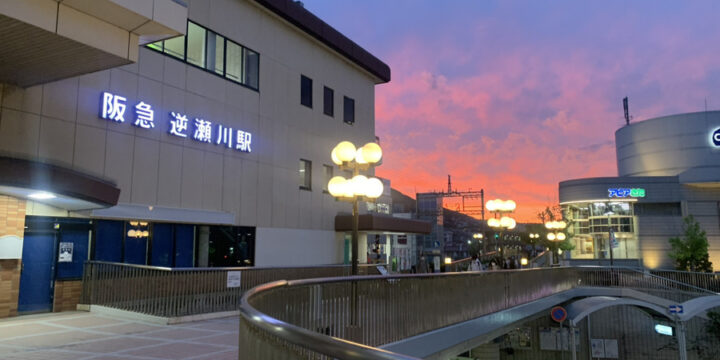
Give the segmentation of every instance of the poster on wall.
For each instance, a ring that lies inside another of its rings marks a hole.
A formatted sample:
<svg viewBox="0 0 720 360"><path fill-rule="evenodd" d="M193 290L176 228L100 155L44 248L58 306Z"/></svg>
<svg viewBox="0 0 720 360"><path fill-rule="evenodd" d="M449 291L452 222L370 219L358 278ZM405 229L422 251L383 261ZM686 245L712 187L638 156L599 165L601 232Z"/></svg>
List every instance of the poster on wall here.
<svg viewBox="0 0 720 360"><path fill-rule="evenodd" d="M593 358L605 358L604 341L603 339L591 339L591 353Z"/></svg>
<svg viewBox="0 0 720 360"><path fill-rule="evenodd" d="M504 343L505 347L509 347L517 349L532 349L532 329L529 327L521 327L513 330L507 334L506 334Z"/></svg>
<svg viewBox="0 0 720 360"><path fill-rule="evenodd" d="M619 358L618 343L617 339L604 339L605 358L612 358L616 359Z"/></svg>
<svg viewBox="0 0 720 360"><path fill-rule="evenodd" d="M550 328L541 328L539 330L540 350L558 350L557 345L557 340L554 331Z"/></svg>
<svg viewBox="0 0 720 360"><path fill-rule="evenodd" d="M228 271L227 274L227 288L236 288L241 286L241 271Z"/></svg>
<svg viewBox="0 0 720 360"><path fill-rule="evenodd" d="M59 253L58 262L72 262L73 254L73 249L74 243L70 242L60 242L59 245Z"/></svg>

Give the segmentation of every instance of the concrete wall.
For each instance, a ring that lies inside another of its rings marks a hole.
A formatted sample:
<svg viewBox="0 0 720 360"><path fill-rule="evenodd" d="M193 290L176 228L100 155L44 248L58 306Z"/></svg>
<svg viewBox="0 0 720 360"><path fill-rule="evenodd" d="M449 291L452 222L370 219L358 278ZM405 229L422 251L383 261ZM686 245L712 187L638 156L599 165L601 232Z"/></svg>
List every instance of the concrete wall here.
<svg viewBox="0 0 720 360"><path fill-rule="evenodd" d="M307 239L320 234L315 244L325 246L333 238L326 235L334 230L334 217L339 211L350 212L350 204L334 201L330 195L322 193L324 178L322 164L331 164L330 151L340 140L349 140L360 145L374 140L374 79L368 74L286 22L253 3L239 0L194 0L189 2L188 18L260 53L259 91L254 91L145 48L140 48L138 63L24 89L4 85L0 113L0 153L62 165L115 182L121 190L119 204L219 211L235 214L234 224L267 228L308 230L298 238ZM168 135L167 115L171 110L253 133L252 154ZM111 122L98 117L102 91L108 91L127 98L128 110L141 100L152 105L156 115L156 129L142 129L126 123ZM258 231L258 248L290 252L293 247L279 245L289 241L284 231ZM298 163L300 158L312 161L312 191L299 190ZM313 109L300 105L300 74L313 78ZM335 117L323 115L323 85L335 89ZM343 95L355 99L355 125L347 125L342 122ZM264 253L258 252L258 265L275 264ZM318 263L336 262L337 257L315 257Z"/></svg>
<svg viewBox="0 0 720 360"><path fill-rule="evenodd" d="M298 231L294 229L286 229L257 227L256 232L257 239L264 239L256 242L255 258L256 266L304 266L342 263L343 247L343 241L336 241L334 231L322 230L314 230Z"/></svg>

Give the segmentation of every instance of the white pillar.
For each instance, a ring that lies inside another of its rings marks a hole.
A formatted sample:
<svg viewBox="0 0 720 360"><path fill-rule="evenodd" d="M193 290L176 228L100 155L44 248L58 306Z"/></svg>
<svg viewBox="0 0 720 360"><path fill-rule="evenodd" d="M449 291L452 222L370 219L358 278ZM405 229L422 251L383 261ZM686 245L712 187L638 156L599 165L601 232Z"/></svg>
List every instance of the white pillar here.
<svg viewBox="0 0 720 360"><path fill-rule="evenodd" d="M367 262L368 240L368 234L365 232L360 232L359 235L358 240L359 244L358 249L358 263L361 264L366 264Z"/></svg>

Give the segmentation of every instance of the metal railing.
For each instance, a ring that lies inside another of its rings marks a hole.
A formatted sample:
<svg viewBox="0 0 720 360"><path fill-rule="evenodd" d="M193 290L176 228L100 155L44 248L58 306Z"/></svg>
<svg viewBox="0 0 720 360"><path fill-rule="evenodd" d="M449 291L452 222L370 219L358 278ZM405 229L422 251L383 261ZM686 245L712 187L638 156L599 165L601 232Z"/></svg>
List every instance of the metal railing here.
<svg viewBox="0 0 720 360"><path fill-rule="evenodd" d="M371 348L506 309L581 286L626 287L647 291L682 292L695 296L706 295L697 288L629 268L581 267L559 267L508 271L401 275L381 277L373 276L274 282L248 291L242 298L240 344L244 359L365 359L369 358L390 359L408 359L408 357Z"/></svg>
<svg viewBox="0 0 720 360"><path fill-rule="evenodd" d="M237 311L243 293L256 286L272 281L343 276L350 276L350 265L333 265L306 267L269 267L209 268L171 268L96 261L90 261L85 264L82 295L80 303L87 305L99 305L124 310L164 317L173 317L225 311ZM359 267L360 275L379 274L374 264ZM240 276L239 287L228 287L228 275L232 272L232 276Z"/></svg>
<svg viewBox="0 0 720 360"><path fill-rule="evenodd" d="M694 287L703 289L715 293L720 293L720 274L716 273L711 273L689 272L673 270L650 270L648 273L661 277L682 283L694 286Z"/></svg>

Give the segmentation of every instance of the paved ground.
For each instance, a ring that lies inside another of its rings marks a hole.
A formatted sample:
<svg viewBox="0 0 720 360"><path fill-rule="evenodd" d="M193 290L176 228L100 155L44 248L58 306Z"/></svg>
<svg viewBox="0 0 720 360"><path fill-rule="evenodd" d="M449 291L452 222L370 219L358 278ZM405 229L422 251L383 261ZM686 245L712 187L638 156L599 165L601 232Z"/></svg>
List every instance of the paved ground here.
<svg viewBox="0 0 720 360"><path fill-rule="evenodd" d="M237 360L239 322L237 317L218 319L164 326L84 312L67 312L54 314L32 315L0 320L0 359L7 360L91 360L147 360L156 359Z"/></svg>

